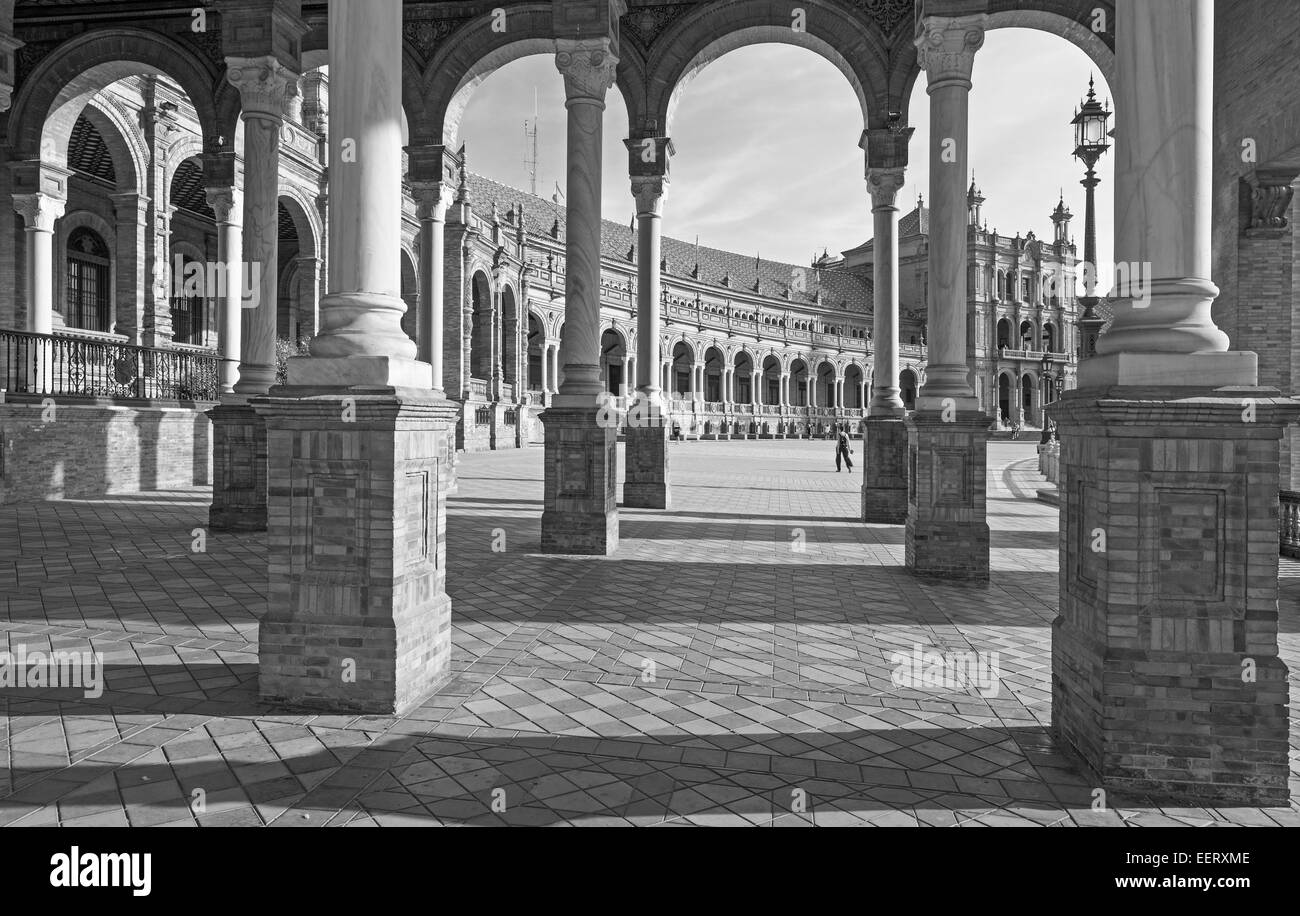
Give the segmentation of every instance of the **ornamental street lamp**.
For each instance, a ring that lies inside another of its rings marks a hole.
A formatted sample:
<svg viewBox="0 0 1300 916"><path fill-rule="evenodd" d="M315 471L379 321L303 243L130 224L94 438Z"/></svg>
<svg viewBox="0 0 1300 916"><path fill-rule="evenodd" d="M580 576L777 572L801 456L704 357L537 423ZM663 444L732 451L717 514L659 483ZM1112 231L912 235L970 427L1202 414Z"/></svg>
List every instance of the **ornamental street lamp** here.
<svg viewBox="0 0 1300 916"><path fill-rule="evenodd" d="M1097 277L1097 268L1094 191L1099 182L1093 168L1100 157L1109 147L1107 140L1107 123L1111 112L1096 101L1093 79L1090 75L1089 90L1086 101L1078 108L1072 121L1076 145L1073 155L1084 163L1087 172L1081 183L1086 189L1084 262L1085 261L1085 295L1077 297L1084 310L1078 321L1081 344L1081 359L1095 355L1096 340L1104 321L1096 315L1094 310L1099 298L1094 293Z"/></svg>

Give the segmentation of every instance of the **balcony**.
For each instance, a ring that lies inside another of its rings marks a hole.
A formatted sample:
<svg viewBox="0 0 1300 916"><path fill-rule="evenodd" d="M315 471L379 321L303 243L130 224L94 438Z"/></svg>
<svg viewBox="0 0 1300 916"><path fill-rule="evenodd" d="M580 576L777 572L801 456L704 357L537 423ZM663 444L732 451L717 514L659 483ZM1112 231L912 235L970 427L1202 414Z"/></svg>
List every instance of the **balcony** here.
<svg viewBox="0 0 1300 916"><path fill-rule="evenodd" d="M0 381L9 392L34 396L137 399L145 400L215 401L219 398L219 357L209 350L148 348L110 341L5 330L0 330Z"/></svg>

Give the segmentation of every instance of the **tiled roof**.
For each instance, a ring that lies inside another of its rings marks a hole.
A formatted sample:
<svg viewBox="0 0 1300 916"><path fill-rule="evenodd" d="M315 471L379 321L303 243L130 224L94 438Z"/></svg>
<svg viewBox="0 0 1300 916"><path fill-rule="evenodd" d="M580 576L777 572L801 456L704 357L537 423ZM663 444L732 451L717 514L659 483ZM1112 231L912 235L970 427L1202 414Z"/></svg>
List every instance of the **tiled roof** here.
<svg viewBox="0 0 1300 916"><path fill-rule="evenodd" d="M919 234L929 235L929 208L921 204L899 220L899 238L905 238Z"/></svg>
<svg viewBox="0 0 1300 916"><path fill-rule="evenodd" d="M724 290L723 278L729 278L731 291L753 293L756 277L760 284L759 295L784 300L785 289L795 283L796 272L801 270L804 292L791 290L791 303L813 304L818 290L822 293L821 307L834 312L847 302L847 311L869 313L872 297L870 282L862 274L843 270L816 270L812 267L756 258L752 255L725 251L665 236L661 241L661 257L667 261L664 277L690 278L697 261L699 265L698 282ZM558 215L562 239L565 227L565 209L563 205L470 173L468 179L471 208L480 218L490 218L494 201L501 221L512 225L507 215L521 204L524 210L524 229L530 233L548 236ZM602 258L628 263L628 251L636 237L630 222L635 208L628 198L629 224L602 219Z"/></svg>

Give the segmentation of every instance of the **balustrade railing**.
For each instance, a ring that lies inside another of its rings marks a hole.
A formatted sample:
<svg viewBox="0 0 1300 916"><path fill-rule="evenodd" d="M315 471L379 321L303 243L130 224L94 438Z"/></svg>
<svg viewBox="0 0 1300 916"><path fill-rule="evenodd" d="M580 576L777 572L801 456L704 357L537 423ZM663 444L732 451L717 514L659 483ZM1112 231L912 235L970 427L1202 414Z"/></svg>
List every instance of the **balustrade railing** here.
<svg viewBox="0 0 1300 916"><path fill-rule="evenodd" d="M14 393L58 397L93 397L195 401L218 400L220 393L218 354L187 348L174 350L143 347L115 342L0 329L0 379L6 389Z"/></svg>
<svg viewBox="0 0 1300 916"><path fill-rule="evenodd" d="M1300 491L1281 490L1279 494L1280 503L1279 526L1280 555L1300 559Z"/></svg>

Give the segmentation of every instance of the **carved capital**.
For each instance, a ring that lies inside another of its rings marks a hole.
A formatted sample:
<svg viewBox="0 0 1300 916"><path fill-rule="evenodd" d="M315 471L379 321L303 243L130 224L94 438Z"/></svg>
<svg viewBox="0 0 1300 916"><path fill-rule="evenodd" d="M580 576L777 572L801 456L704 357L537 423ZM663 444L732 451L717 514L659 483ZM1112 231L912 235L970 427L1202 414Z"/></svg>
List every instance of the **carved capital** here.
<svg viewBox="0 0 1300 916"><path fill-rule="evenodd" d="M631 189L636 202L637 216L657 217L662 214L662 201L668 187L669 182L666 176L631 176Z"/></svg>
<svg viewBox="0 0 1300 916"><path fill-rule="evenodd" d="M905 168L875 168L868 169L866 175L867 187L872 199L873 207L894 207L897 193L905 183Z"/></svg>
<svg viewBox="0 0 1300 916"><path fill-rule="evenodd" d="M416 203L417 218L422 221L429 219L442 222L451 199L450 189L441 182L411 181L412 195Z"/></svg>
<svg viewBox="0 0 1300 916"><path fill-rule="evenodd" d="M608 89L613 86L618 59L614 52L612 39L603 37L588 39L557 39L556 65L565 82L566 100L570 101L579 99L603 102Z"/></svg>
<svg viewBox="0 0 1300 916"><path fill-rule="evenodd" d="M951 81L962 82L969 88L975 52L984 44L986 13L956 17L928 16L920 20L915 41L918 51L918 62L928 75L928 91L933 91L936 86Z"/></svg>
<svg viewBox="0 0 1300 916"><path fill-rule="evenodd" d="M228 186L205 187L205 194L207 202L214 212L217 223L236 224L241 223L242 209L242 192Z"/></svg>
<svg viewBox="0 0 1300 916"><path fill-rule="evenodd" d="M268 56L257 58L227 58L228 69L227 79L239 92L243 112L246 117L254 116L282 123L287 101L292 91L296 93L298 75L284 67L276 57Z"/></svg>
<svg viewBox="0 0 1300 916"><path fill-rule="evenodd" d="M1289 227L1288 215L1294 194L1292 184L1297 177L1296 169L1277 169L1261 168L1256 171L1255 181L1250 187L1249 207L1250 215L1244 230L1247 235L1265 235L1273 233L1280 233Z"/></svg>
<svg viewBox="0 0 1300 916"><path fill-rule="evenodd" d="M52 232L56 221L65 214L66 200L42 193L15 194L13 198L15 210L23 216L26 228L30 230Z"/></svg>

